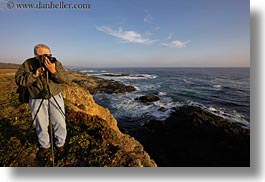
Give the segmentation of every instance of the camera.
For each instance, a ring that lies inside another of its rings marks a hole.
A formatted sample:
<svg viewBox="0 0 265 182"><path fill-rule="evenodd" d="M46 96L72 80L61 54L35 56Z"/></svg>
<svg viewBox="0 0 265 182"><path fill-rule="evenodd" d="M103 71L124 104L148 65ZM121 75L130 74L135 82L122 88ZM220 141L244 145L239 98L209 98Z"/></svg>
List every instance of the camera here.
<svg viewBox="0 0 265 182"><path fill-rule="evenodd" d="M38 56L38 57L42 64L44 63L46 57L47 58L48 58L51 63L56 63L57 61L57 60L54 56L53 58L51 54L45 54Z"/></svg>

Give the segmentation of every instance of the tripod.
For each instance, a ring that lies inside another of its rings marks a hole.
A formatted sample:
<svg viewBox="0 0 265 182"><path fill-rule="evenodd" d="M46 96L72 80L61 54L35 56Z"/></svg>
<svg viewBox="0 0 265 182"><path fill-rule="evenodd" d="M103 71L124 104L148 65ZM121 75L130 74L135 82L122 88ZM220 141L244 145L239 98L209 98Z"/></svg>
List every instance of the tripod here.
<svg viewBox="0 0 265 182"><path fill-rule="evenodd" d="M38 114L44 101L47 97L48 105L47 109L48 113L49 127L50 132L49 137L50 135L51 152L52 156L52 163L54 168L54 153L53 136L53 126L51 120L51 108L50 110L51 103L50 99L53 98L57 106L64 117L65 117L65 114L63 110L60 105L56 99L52 94L49 85L49 73L47 69L44 74L45 74L45 80L42 80L43 83L44 81L44 90L43 90L41 95L42 97L42 99L35 114L33 118L33 120L29 128L28 127L27 133L26 135L28 136L31 129L35 120L36 120ZM22 146L17 154L13 162L14 162L18 159L17 158L22 151Z"/></svg>

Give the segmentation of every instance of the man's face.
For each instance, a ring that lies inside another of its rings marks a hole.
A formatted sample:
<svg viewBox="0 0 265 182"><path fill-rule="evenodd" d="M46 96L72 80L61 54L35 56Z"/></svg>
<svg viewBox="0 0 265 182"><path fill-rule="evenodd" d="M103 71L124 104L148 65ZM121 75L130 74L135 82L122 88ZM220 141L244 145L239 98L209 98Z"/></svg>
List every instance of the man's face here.
<svg viewBox="0 0 265 182"><path fill-rule="evenodd" d="M51 54L50 50L46 48L42 47L41 47L37 49L37 55L34 55L37 57L41 55L47 54Z"/></svg>

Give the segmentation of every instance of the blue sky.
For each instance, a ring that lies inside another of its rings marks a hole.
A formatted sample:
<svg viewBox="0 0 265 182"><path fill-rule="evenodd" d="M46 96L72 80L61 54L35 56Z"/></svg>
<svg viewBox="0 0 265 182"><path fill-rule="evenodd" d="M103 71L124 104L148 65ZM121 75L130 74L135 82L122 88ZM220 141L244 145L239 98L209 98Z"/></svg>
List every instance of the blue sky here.
<svg viewBox="0 0 265 182"><path fill-rule="evenodd" d="M83 0L71 1L65 0L64 3L90 3L90 9L28 9L6 8L8 0L0 0L0 21L1 25L0 34L0 62L22 63L25 59L33 56L33 46L39 43L44 43L51 47L52 52L64 65L98 67L205 67L244 67L250 65L250 18L249 0L130 0L93 0L87 1ZM19 3L35 3L39 1L20 0ZM60 1L52 0L48 1L40 0L43 4L50 2L59 3ZM14 0L14 4L19 2Z"/></svg>

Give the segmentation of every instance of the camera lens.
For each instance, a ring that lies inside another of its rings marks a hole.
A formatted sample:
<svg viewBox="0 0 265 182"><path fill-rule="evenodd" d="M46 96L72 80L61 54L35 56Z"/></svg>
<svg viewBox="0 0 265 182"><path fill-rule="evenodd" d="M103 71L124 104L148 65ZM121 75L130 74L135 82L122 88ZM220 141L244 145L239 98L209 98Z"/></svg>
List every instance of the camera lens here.
<svg viewBox="0 0 265 182"><path fill-rule="evenodd" d="M51 63L54 63L58 60L54 57L50 57L49 59Z"/></svg>

